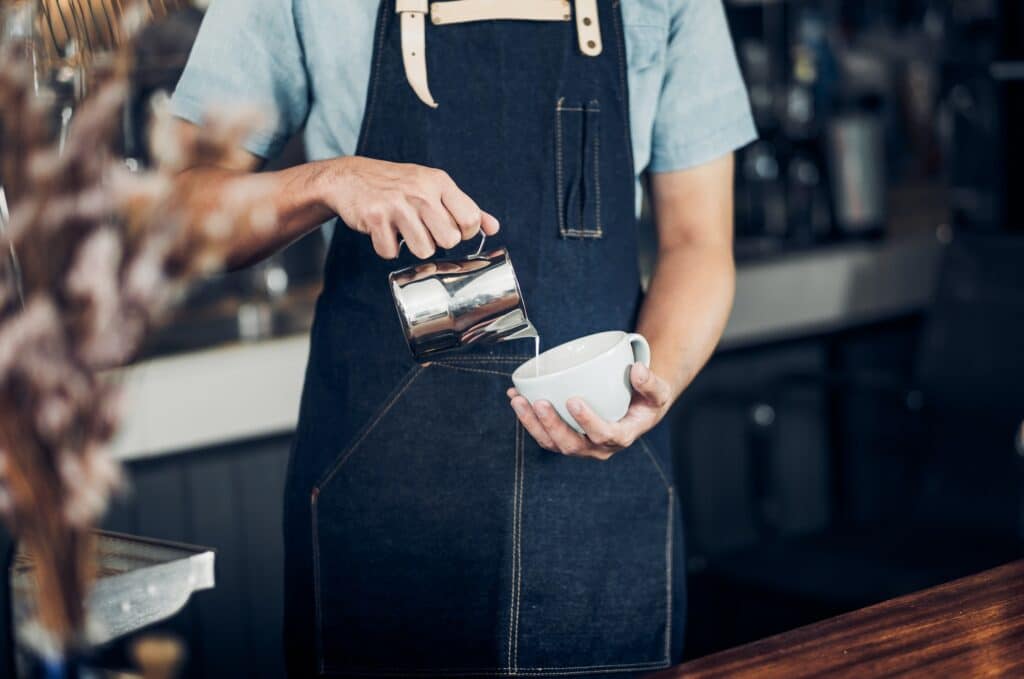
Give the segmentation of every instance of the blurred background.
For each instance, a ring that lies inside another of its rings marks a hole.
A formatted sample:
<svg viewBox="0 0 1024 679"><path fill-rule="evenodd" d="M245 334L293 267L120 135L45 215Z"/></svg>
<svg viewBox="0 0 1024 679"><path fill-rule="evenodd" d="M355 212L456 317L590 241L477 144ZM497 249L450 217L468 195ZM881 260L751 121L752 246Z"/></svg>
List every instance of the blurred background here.
<svg viewBox="0 0 1024 679"><path fill-rule="evenodd" d="M725 0L761 138L738 154L736 184L737 300L721 349L672 412L677 478L685 513L690 606L687 655L693 658L1010 561L1024 555L1024 149L1024 3L1010 0ZM153 339L138 365L125 372L131 413L117 451L129 468L134 490L108 516L113 530L204 545L217 549L218 582L169 624L190 646L190 676L281 676L281 495L325 244L316 232L256 268L211 279L191 292L186 308ZM150 105L173 90L207 3L150 1L156 21L142 39L131 104L123 112L123 146L128 163L145 165L145 126ZM60 124L74 120L76 92L88 86L89 55L115 39L105 24L121 7L113 0L45 0L35 45L68 100ZM302 162L302 144L297 138L270 167ZM643 267L649 271L656 242L645 218Z"/></svg>

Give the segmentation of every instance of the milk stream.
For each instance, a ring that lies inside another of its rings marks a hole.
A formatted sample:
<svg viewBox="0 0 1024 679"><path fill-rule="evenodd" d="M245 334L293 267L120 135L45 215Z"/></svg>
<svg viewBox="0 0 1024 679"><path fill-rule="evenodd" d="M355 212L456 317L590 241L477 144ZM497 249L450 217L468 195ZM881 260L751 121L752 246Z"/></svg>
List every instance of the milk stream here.
<svg viewBox="0 0 1024 679"><path fill-rule="evenodd" d="M534 338L535 348L535 377L539 375L539 369L540 341L540 337L538 333Z"/></svg>
<svg viewBox="0 0 1024 679"><path fill-rule="evenodd" d="M519 337L526 338L533 338L535 347L535 353L534 368L535 376L539 376L539 368L540 342L541 338L535 327L531 323L527 322L527 328L520 333Z"/></svg>

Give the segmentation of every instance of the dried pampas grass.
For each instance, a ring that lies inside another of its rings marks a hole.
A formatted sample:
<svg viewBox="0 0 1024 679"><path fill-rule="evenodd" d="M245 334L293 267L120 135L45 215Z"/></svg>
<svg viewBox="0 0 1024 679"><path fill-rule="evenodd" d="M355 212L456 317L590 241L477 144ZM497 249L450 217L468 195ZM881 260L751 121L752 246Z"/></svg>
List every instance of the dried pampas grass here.
<svg viewBox="0 0 1024 679"><path fill-rule="evenodd" d="M30 69L13 50L0 53L0 174L11 206L9 222L0 241L0 263L10 248L17 253L21 276L0 277L0 514L37 562L39 625L50 635L52 647L63 649L80 642L85 625L84 602L91 577L90 529L105 510L109 496L122 482L121 470L106 451L116 431L121 408L118 385L101 375L106 368L122 364L137 352L146 334L166 313L193 277L222 266L233 232L273 228L273 214L257 195L228 201L214 223L194 232L207 234L199 243L186 241L185 199L176 193L175 173L198 163L216 163L235 154L260 120L247 112L218 112L200 134L183 135L166 110L157 112L152 148L155 169L130 173L114 152L114 140L128 88L130 39L98 71L97 86L80 106L60 154L51 142L48 124L53 114L49 97L36 95Z"/></svg>

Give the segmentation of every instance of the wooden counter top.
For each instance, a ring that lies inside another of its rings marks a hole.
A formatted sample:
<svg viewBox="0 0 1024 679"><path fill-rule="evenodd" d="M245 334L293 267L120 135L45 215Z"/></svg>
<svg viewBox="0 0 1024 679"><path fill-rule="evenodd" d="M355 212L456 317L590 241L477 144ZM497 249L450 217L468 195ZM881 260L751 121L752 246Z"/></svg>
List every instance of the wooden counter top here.
<svg viewBox="0 0 1024 679"><path fill-rule="evenodd" d="M730 677L786 678L819 676L830 677L981 677L1024 676L1024 560L985 572L686 663L655 675L651 679Z"/></svg>

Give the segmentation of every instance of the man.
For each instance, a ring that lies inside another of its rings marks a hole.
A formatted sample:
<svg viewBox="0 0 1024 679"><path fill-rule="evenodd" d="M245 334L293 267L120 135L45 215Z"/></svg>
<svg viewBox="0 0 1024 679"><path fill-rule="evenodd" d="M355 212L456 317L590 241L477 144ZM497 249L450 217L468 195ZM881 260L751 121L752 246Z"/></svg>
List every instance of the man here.
<svg viewBox="0 0 1024 679"><path fill-rule="evenodd" d="M191 168L182 175L198 210L213 210L225 190L250 185L275 199L279 227L272 233L237 238L233 263L253 262L337 215L311 341L311 355L286 494L286 651L293 676L628 676L664 667L681 657L685 600L679 504L662 417L710 355L726 323L735 284L731 247L732 151L755 137L720 0L462 0L217 0L210 9L173 102L180 118L201 125L204 109L225 102L253 103L274 112L275 122L232 166ZM650 340L651 368L633 366L634 403L621 422L603 422L576 398L568 403L587 435L576 434L544 402L531 405L509 388L512 369L532 355L532 344L510 342L418 365L409 354L389 299L387 272L475 237L481 231L511 250L531 319L548 347L595 331L636 329ZM637 178L651 171L651 195L658 232L658 260L646 297L641 295L636 246ZM281 172L250 174L302 126L311 163Z"/></svg>

